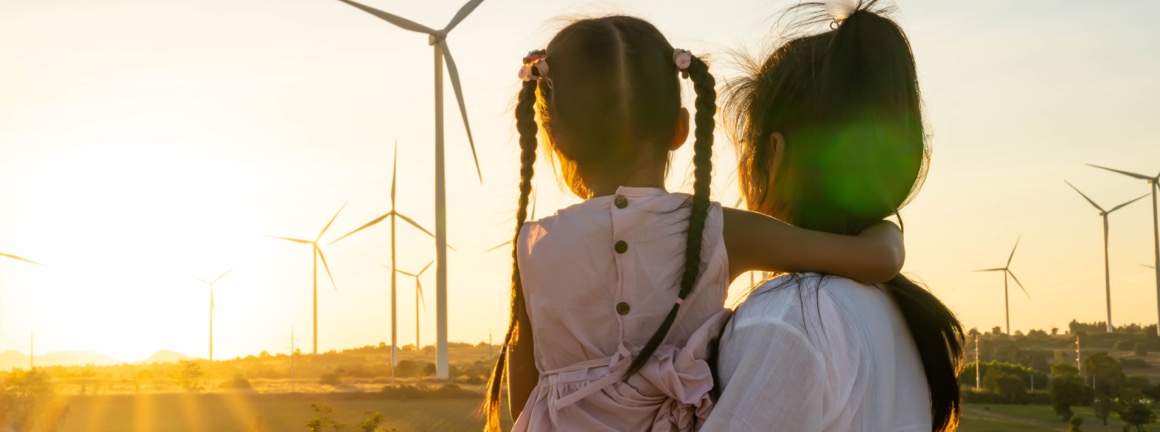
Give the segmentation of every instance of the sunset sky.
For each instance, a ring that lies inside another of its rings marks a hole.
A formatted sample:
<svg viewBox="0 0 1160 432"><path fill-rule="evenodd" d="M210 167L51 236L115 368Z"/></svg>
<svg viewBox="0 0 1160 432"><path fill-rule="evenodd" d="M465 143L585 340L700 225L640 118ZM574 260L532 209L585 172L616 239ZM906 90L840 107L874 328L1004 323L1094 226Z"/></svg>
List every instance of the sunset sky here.
<svg viewBox="0 0 1160 432"><path fill-rule="evenodd" d="M328 242L387 211L392 142L399 141L399 210L431 228L433 224L433 65L426 35L406 32L334 0L59 0L0 2L0 250L40 261L45 268L0 259L0 350L27 350L28 335L35 331L38 352L87 349L134 362L162 348L205 357L208 292L194 277L210 278L237 266L217 287L216 358L289 350L292 325L303 352L310 346L310 247L269 239L266 235L313 238L344 202L350 202L323 241ZM1063 182L1069 180L1106 208L1147 193L1145 183L1086 167L1089 162L1153 175L1160 170L1160 90L1159 3L1148 1L1086 2L984 0L971 2L899 0L897 18L914 44L934 153L930 175L919 197L904 212L908 252L906 270L922 279L971 326L989 328L1004 323L1001 274L971 271L1003 265L1017 237L1023 236L1012 267L1031 295L1030 300L1011 284L1012 329L1064 327L1069 320L1096 321L1105 319L1101 231L1098 213ZM547 42L564 17L622 11L650 19L677 45L712 57L719 82L737 75L730 52L770 46L776 15L792 1L628 0L584 3L487 0L448 39L461 75L485 182L479 184L449 84L446 101L449 240L460 251L449 254L450 340L480 342L506 325L510 253L484 251L511 238L514 227L518 157L511 111L521 56ZM339 287L319 283L320 350L389 342L388 228L384 225L324 248ZM1111 215L1113 323L1157 322L1157 304L1152 251L1151 202L1147 199ZM439 29L460 9L459 1L366 0L369 4ZM732 206L738 198L732 147L721 133L716 144L714 198ZM433 241L400 224L400 268L417 271L433 258ZM578 201L556 185L545 164L538 178L540 216ZM414 284L399 278L399 345L414 343ZM429 300L422 328L423 345L434 343L434 271L422 280ZM669 178L670 190L689 190L688 152L679 152ZM749 278L733 286L739 298Z"/></svg>

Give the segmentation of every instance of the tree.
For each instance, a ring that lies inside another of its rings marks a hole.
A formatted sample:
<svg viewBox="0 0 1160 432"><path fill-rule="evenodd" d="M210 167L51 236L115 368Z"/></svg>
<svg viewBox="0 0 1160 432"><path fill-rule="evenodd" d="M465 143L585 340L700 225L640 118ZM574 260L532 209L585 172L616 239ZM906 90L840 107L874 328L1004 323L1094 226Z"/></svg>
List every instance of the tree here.
<svg viewBox="0 0 1160 432"><path fill-rule="evenodd" d="M1094 389L1097 394L1114 395L1119 395L1122 384L1126 377L1122 371L1122 366L1119 360L1109 356L1105 353L1096 353L1090 355L1083 361L1084 371L1091 377L1095 376L1095 384Z"/></svg>
<svg viewBox="0 0 1160 432"><path fill-rule="evenodd" d="M1082 378L1077 374L1065 374L1050 380L1048 388L1053 410L1058 417L1062 420L1066 420L1074 416L1070 406L1084 403L1087 399L1087 387Z"/></svg>
<svg viewBox="0 0 1160 432"><path fill-rule="evenodd" d="M1147 355L1148 351L1147 346L1142 343L1136 343L1133 348L1133 351L1136 356L1143 357Z"/></svg>
<svg viewBox="0 0 1160 432"><path fill-rule="evenodd" d="M1057 377L1067 375L1078 375L1079 373L1078 369L1074 366L1067 363L1057 363L1051 366L1051 377Z"/></svg>
<svg viewBox="0 0 1160 432"><path fill-rule="evenodd" d="M1148 404L1138 398L1125 403L1120 407L1119 414L1120 418L1130 426L1134 426L1138 432L1144 432L1144 425L1150 424L1156 421L1156 417Z"/></svg>
<svg viewBox="0 0 1160 432"><path fill-rule="evenodd" d="M1054 336L1058 335L1059 328L1054 326L1052 327L1051 328L1051 335ZM1082 420L1081 421L1082 423Z"/></svg>
<svg viewBox="0 0 1160 432"><path fill-rule="evenodd" d="M182 387L187 391L198 391L202 389L202 380L204 373L199 363L192 361L180 361L175 372L175 377L177 381L181 383Z"/></svg>
<svg viewBox="0 0 1160 432"><path fill-rule="evenodd" d="M1093 400L1092 407L1096 417L1101 421L1103 426L1107 426L1107 419L1109 415L1116 407L1116 402L1112 397L1105 394L1097 394Z"/></svg>
<svg viewBox="0 0 1160 432"><path fill-rule="evenodd" d="M1021 403L1025 401L1027 396L1027 388L1022 379L1018 376L1001 368L995 367L989 367L983 378L983 388L991 392L999 394L1001 398L1005 401L1013 403Z"/></svg>

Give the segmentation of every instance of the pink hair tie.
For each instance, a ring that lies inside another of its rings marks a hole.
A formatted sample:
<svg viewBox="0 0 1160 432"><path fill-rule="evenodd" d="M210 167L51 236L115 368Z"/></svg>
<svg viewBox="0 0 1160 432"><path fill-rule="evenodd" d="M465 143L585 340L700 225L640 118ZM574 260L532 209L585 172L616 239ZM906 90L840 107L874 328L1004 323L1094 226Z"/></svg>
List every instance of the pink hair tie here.
<svg viewBox="0 0 1160 432"><path fill-rule="evenodd" d="M678 306L679 305L683 304L683 299L679 297L675 300L675 302Z"/></svg>
<svg viewBox="0 0 1160 432"><path fill-rule="evenodd" d="M689 78L689 74L688 69L691 65L693 56L690 51L683 49L674 49L673 60L676 66L683 78Z"/></svg>
<svg viewBox="0 0 1160 432"><path fill-rule="evenodd" d="M549 67L546 61L546 52L542 50L537 50L531 52L523 58L523 64L519 70L518 77L524 82L543 79L547 80L549 87L553 86L551 80L548 76Z"/></svg>

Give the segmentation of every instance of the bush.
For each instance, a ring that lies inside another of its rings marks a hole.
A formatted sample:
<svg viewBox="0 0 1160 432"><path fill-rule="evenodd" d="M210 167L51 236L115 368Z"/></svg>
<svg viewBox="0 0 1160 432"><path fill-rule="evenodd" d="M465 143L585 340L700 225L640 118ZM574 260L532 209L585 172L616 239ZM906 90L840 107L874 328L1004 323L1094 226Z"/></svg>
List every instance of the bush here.
<svg viewBox="0 0 1160 432"><path fill-rule="evenodd" d="M339 374L334 372L322 375L319 380L319 384L334 386L338 386L342 384Z"/></svg>
<svg viewBox="0 0 1160 432"><path fill-rule="evenodd" d="M1113 346L1113 349L1117 351L1127 351L1131 350L1133 345L1131 341L1127 340L1117 340Z"/></svg>
<svg viewBox="0 0 1160 432"><path fill-rule="evenodd" d="M1083 418L1076 416L1072 416L1068 422L1069 426L1069 432L1081 432L1081 427L1083 423Z"/></svg>
<svg viewBox="0 0 1160 432"><path fill-rule="evenodd" d="M251 390L252 386L248 380L244 376L240 374L235 374L232 380L226 381L219 386L224 389L241 390Z"/></svg>
<svg viewBox="0 0 1160 432"><path fill-rule="evenodd" d="M1136 343L1133 348L1134 354L1139 357L1145 357L1148 353L1148 347L1143 343Z"/></svg>

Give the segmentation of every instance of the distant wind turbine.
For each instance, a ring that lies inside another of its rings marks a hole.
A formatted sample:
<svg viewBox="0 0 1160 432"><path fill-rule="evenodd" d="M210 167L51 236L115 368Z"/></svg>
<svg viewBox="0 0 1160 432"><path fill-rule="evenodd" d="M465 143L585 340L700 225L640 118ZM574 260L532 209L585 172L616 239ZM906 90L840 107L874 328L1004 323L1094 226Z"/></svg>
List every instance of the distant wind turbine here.
<svg viewBox="0 0 1160 432"><path fill-rule="evenodd" d="M39 266L43 266L43 264L38 263L34 261L27 259L17 255L1 252L0 253L0 258L5 258L32 264Z"/></svg>
<svg viewBox="0 0 1160 432"><path fill-rule="evenodd" d="M1110 274L1108 244L1109 227L1108 218L1109 214L1141 199L1148 196L1147 194L1134 199L1114 207L1109 210L1105 210L1073 185L1065 181L1068 185L1078 193L1094 207L1099 210L1103 225L1104 250L1105 266L1105 283L1106 297L1107 319L1107 333L1114 333L1114 328L1112 322L1112 317L1110 299Z"/></svg>
<svg viewBox="0 0 1160 432"><path fill-rule="evenodd" d="M432 260L417 273L411 273L400 270L395 270L400 273L415 279L416 287L415 317L416 319L416 334L415 345L417 351L422 348L420 341L420 303L422 302L423 307L425 310L425 300L421 284L421 276L435 263Z"/></svg>
<svg viewBox="0 0 1160 432"><path fill-rule="evenodd" d="M211 281L209 281L199 278L197 280L207 285L208 285L210 294L209 313L209 360L211 363L214 359L213 352L214 343L213 345L213 336L214 334L213 329L214 309L215 305L214 298L214 285L228 274L234 270L231 268Z"/></svg>
<svg viewBox="0 0 1160 432"><path fill-rule="evenodd" d="M1118 170L1092 164L1088 164L1089 166L1117 173L1140 180L1145 180L1149 185L1149 190L1152 197L1152 205L1154 236L1154 265L1149 267L1157 270L1155 273L1156 280L1158 316L1158 323L1160 323L1160 268L1160 236L1160 220L1158 220L1157 197L1157 190L1160 189L1160 172L1155 176L1149 176L1141 174Z"/></svg>
<svg viewBox="0 0 1160 432"><path fill-rule="evenodd" d="M1014 247L1005 266L1001 268L996 268L976 270L976 272L1004 272L1004 290L1005 310L1007 334L1010 335L1009 305L1008 286L1008 276L1015 281L1028 298L1030 297L1023 285L1021 283L1014 274L1010 268L1013 258L1019 242L1018 237Z"/></svg>
<svg viewBox="0 0 1160 432"><path fill-rule="evenodd" d="M429 44L434 48L435 120L435 167L436 271L437 357L436 375L440 378L449 378L447 327L447 277L446 204L444 160L443 105L443 61L446 60L447 68L465 127L480 182L482 178L467 115L458 71L446 42L447 34L467 17L484 0L471 0L463 6L443 29L436 30L395 15L348 0L339 0L366 12L403 29L429 35Z"/></svg>
<svg viewBox="0 0 1160 432"><path fill-rule="evenodd" d="M431 237L436 236L411 218L398 212L396 208L397 173L397 145L395 145L394 164L392 170L390 196L390 210L382 215L331 242L333 244L369 227L373 226L389 218L391 237L390 243L391 259L391 268L396 268L396 219L401 219ZM397 278L393 271L391 277L391 354L392 376L397 360Z"/></svg>
<svg viewBox="0 0 1160 432"><path fill-rule="evenodd" d="M319 245L320 240L344 208L346 204L344 203L328 223L323 228L314 240L309 240L275 236L267 236L272 238L284 240L296 243L312 245L313 255L313 352L316 356L318 352L318 297L317 293L318 285L318 262L320 259L333 286L337 289L333 276L329 268L322 250Z"/></svg>

